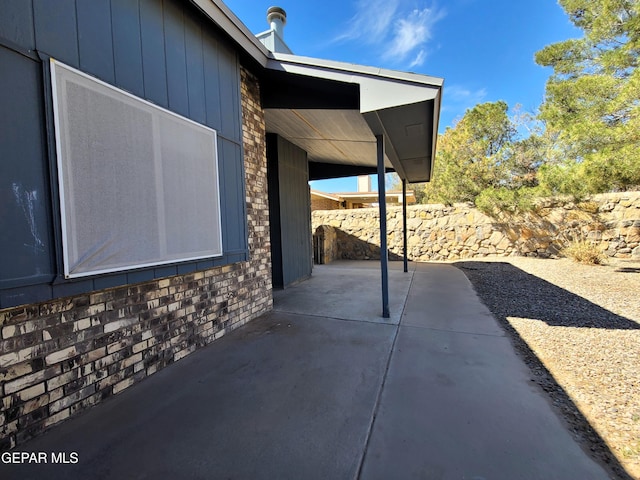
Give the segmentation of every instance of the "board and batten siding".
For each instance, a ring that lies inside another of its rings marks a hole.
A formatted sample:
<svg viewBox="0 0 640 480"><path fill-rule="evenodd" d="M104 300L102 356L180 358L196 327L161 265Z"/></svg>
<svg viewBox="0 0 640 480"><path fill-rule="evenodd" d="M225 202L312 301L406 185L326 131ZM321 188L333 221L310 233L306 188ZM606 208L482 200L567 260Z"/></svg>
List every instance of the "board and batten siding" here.
<svg viewBox="0 0 640 480"><path fill-rule="evenodd" d="M189 272L246 260L248 252L240 96L240 67L238 53L221 32L190 3L177 0L93 0L89 2L72 0L11 0L2 3L0 18L0 108L3 113L0 125L0 195L3 224L12 225L11 232L0 239L0 308L29 303ZM107 275L76 281L61 280L60 232L55 173L55 148L52 123L51 90L48 66L49 56L110 84L216 130L218 142L221 207L224 255L218 258Z"/></svg>
<svg viewBox="0 0 640 480"><path fill-rule="evenodd" d="M311 219L308 161L306 152L278 135L270 134L267 137L267 154L269 165L269 178L272 254L274 286L285 287L312 276L312 254Z"/></svg>

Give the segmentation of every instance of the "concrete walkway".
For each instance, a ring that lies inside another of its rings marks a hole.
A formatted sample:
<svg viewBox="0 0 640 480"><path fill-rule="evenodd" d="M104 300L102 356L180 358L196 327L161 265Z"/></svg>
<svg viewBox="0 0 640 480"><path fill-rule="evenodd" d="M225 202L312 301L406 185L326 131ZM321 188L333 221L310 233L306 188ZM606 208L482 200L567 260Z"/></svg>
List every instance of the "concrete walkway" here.
<svg viewBox="0 0 640 480"><path fill-rule="evenodd" d="M38 452L77 452L80 461L74 465L0 465L0 478L39 479L414 479L545 479L608 479L607 473L580 449L551 408L495 320L477 298L465 276L451 265L413 264L409 273L403 273L399 262L390 263L391 320L381 319L379 263L373 262L342 262L315 268L313 279L275 294L275 310L158 373L133 388L17 449Z"/></svg>

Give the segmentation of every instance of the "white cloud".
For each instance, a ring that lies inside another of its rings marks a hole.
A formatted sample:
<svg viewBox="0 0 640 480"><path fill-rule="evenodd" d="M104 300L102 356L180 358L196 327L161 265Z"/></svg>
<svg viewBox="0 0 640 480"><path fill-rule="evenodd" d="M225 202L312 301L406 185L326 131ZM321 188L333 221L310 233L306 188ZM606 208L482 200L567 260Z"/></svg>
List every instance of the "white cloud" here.
<svg viewBox="0 0 640 480"><path fill-rule="evenodd" d="M376 43L380 37L385 36L393 19L400 2L399 0L358 0L356 8L356 14L350 19L348 29L344 32L336 37L335 41L352 40L364 40L365 42Z"/></svg>
<svg viewBox="0 0 640 480"><path fill-rule="evenodd" d="M371 0L367 1L359 0L356 6L356 14L352 17L346 30L335 38L336 42L355 41L374 46L378 49L381 59L397 64L408 62L409 67L421 66L426 58L428 51L426 47L431 38L434 25L445 16L444 11L434 7L410 8L410 4L416 4L408 0Z"/></svg>
<svg viewBox="0 0 640 480"><path fill-rule="evenodd" d="M413 61L409 64L409 68L412 68L417 66L421 66L424 62L426 58L426 51L423 49L421 49L416 56Z"/></svg>
<svg viewBox="0 0 640 480"><path fill-rule="evenodd" d="M454 85L448 86L445 84L443 96L442 112L458 112L456 117L453 122L456 123L461 117L466 110L472 108L478 104L483 103L487 96L487 91L485 88L481 88L474 90L462 85Z"/></svg>
<svg viewBox="0 0 640 480"><path fill-rule="evenodd" d="M434 9L425 8L420 10L416 9L410 12L403 18L398 18L395 22L393 30L393 37L384 54L388 58L398 58L402 59L407 58L408 54L425 45L431 38L433 25L444 15Z"/></svg>
<svg viewBox="0 0 640 480"><path fill-rule="evenodd" d="M461 85L452 85L450 86L445 86L443 99L449 99L450 103L475 105L481 102L486 97L487 93L485 88L474 90L468 88Z"/></svg>

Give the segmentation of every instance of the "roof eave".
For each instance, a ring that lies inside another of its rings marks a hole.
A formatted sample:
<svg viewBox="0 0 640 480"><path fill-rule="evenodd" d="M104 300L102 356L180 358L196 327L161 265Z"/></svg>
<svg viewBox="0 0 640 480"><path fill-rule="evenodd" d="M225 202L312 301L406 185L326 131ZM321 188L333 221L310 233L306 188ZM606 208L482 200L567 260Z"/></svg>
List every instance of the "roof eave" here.
<svg viewBox="0 0 640 480"><path fill-rule="evenodd" d="M382 135L385 139L385 149L387 157L400 177L412 183L429 181L432 174L439 117L443 79L429 76L306 57L276 53L267 62L266 69L290 74L324 79L347 84L354 84L358 86L360 112L374 135Z"/></svg>
<svg viewBox="0 0 640 480"><path fill-rule="evenodd" d="M220 0L190 0L195 5L217 25L224 31L252 58L264 68L271 54L263 44L257 39L234 13Z"/></svg>
<svg viewBox="0 0 640 480"><path fill-rule="evenodd" d="M289 64L294 64L326 68L332 70L371 76L374 77L401 80L408 82L441 87L444 81L442 78L413 73L356 64L302 56L292 54L274 53L271 56L273 62L283 62Z"/></svg>
<svg viewBox="0 0 640 480"><path fill-rule="evenodd" d="M388 159L401 177L411 182L430 181L435 157L437 134L442 93L443 79L425 75L281 53L272 53L261 43L221 0L190 0L237 43L241 49L263 68L269 70L357 85L360 93L360 112L374 135L384 135L386 140L386 151ZM390 119L406 112L415 114L416 108L424 108L424 125L432 128L431 132L422 132L426 150L415 158L397 152L407 143ZM420 168L415 167L419 162Z"/></svg>

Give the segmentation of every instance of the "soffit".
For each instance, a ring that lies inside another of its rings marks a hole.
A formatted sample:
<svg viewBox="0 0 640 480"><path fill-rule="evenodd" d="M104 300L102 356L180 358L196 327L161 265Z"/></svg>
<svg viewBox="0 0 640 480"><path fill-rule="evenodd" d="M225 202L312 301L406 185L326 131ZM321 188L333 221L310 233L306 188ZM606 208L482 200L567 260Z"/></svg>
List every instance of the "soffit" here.
<svg viewBox="0 0 640 480"><path fill-rule="evenodd" d="M278 134L295 144L307 152L309 161L325 163L375 167L377 163L376 150L376 139L365 120L358 110L293 109L265 109L265 119L268 131ZM386 167L392 167L391 163L387 158Z"/></svg>

